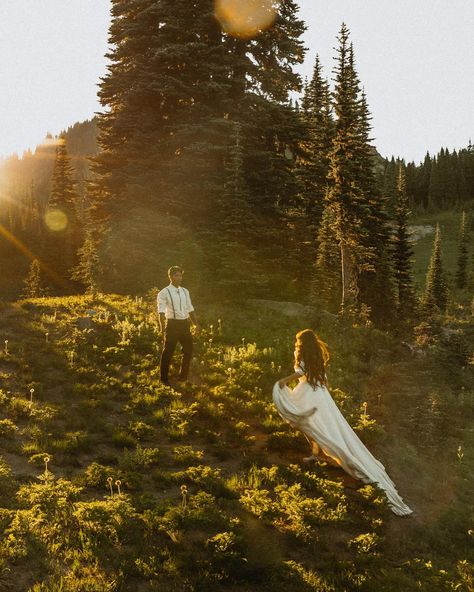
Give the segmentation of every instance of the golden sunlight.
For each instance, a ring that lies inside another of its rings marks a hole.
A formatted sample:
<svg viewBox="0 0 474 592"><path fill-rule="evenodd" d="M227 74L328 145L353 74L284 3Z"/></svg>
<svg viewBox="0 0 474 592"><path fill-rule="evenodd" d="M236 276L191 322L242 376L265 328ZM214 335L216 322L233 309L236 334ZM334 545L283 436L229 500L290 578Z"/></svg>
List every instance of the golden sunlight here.
<svg viewBox="0 0 474 592"><path fill-rule="evenodd" d="M64 280L55 272L51 269L45 263L38 259L32 251L23 243L18 239L4 226L0 223L0 236L2 236L12 244L16 247L15 248L32 261L36 259L39 261L42 270L52 279L60 284L64 284Z"/></svg>
<svg viewBox="0 0 474 592"><path fill-rule="evenodd" d="M45 217L45 222L49 229L56 232L60 232L66 228L68 224L68 219L65 213L58 209L51 209L46 212Z"/></svg>
<svg viewBox="0 0 474 592"><path fill-rule="evenodd" d="M245 38L250 38L267 29L274 23L281 0L216 0L215 5L215 13L216 17L220 22L223 29L228 33L236 37Z"/></svg>

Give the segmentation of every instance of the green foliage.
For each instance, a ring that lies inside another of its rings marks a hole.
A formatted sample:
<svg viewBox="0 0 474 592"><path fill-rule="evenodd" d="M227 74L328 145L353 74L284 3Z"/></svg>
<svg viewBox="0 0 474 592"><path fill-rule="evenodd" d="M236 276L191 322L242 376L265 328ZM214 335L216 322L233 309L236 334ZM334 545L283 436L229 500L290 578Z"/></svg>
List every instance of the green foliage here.
<svg viewBox="0 0 474 592"><path fill-rule="evenodd" d="M334 585L323 576L312 570L305 569L303 565L293 560L285 561L285 567L287 570L286 578L290 581L296 580L296 584L300 590L302 586L306 586L303 590L323 592L336 592Z"/></svg>
<svg viewBox="0 0 474 592"><path fill-rule="evenodd" d="M456 287L463 290L467 284L467 275L468 257L466 223L466 213L462 212L461 223L459 235L459 246L456 276L455 278L456 282Z"/></svg>
<svg viewBox="0 0 474 592"><path fill-rule="evenodd" d="M235 39L220 29L212 2L203 2L198 9L183 0L150 5L146 0L140 0L137 10L129 11L127 2L114 2L112 10L109 57L113 65L101 82L99 96L105 111L98 116L99 142L104 151L94 158L95 183L102 198L99 203L109 216L110 231L105 248L107 260L121 270L115 277L105 268L106 281L121 288L137 282L136 271L138 264L142 270L139 281L148 281L166 269L168 260L180 260L186 266L200 268L205 279L211 277L220 258L219 245L225 249L226 259L222 268L225 294L235 283L233 257L244 257L248 273L238 274L244 279L262 266L253 253L259 240L268 250L281 231L288 234L279 209L292 198L295 186L293 159L287 158L288 150L297 151L302 125L294 109L288 105L289 94L300 89L300 79L292 66L303 61L304 50L301 37L305 29L293 0L287 0L273 26L254 42L246 39ZM223 222L235 228L235 219L249 223L243 241L228 227L232 240L222 242ZM123 127L121 121L135 119L135 125ZM236 129L240 134L242 150L239 154ZM265 68L255 68L255 63L265 63ZM176 51L180 54L179 64L175 61ZM156 22L164 23L157 31ZM265 260L275 268L270 257ZM187 208L176 206L184 202Z"/></svg>
<svg viewBox="0 0 474 592"><path fill-rule="evenodd" d="M38 259L34 259L31 264L28 275L24 281L24 288L22 296L25 298L37 298L45 295L46 291L42 285L41 272L41 268Z"/></svg>
<svg viewBox="0 0 474 592"><path fill-rule="evenodd" d="M1 360L0 424L12 438L3 440L5 460L0 465L0 582L9 590L119 590L123 589L208 590L232 589L301 591L358 589L415 591L428 584L434 589L467 589L472 585L469 514L472 485L472 444L464 427L472 412L469 318L434 319L429 344L417 344L424 356L416 357L389 334L367 327L355 327L328 317L318 318L318 332L331 346L332 359L328 371L333 399L376 456L384 461L407 503L423 501L438 518L427 522L401 521L391 516L383 491L372 485L356 484L338 469L321 462L309 466L300 462L308 449L307 441L279 418L269 396L274 379L290 370L294 333L302 322L268 311L209 308L202 311L203 332L196 340L196 365L201 384L175 390L159 384L154 329L142 300L109 295L100 297L50 298L9 306L0 323L5 335L15 323L10 356ZM432 505L425 493L450 496L450 505ZM404 531L404 546L393 545L392 529ZM103 352L122 341L120 359ZM440 490L439 471L445 474L450 490ZM87 331L78 329L77 319L92 319ZM436 459L436 476L427 468L432 454ZM416 333L419 340L430 331L426 326ZM34 384L33 401L26 395ZM68 352L76 352L71 365Z"/></svg>
<svg viewBox="0 0 474 592"><path fill-rule="evenodd" d="M87 293L95 294L98 289L101 271L100 259L99 259L97 239L94 238L92 231L88 229L83 244L78 251L78 266L72 271L71 278L72 279L83 284Z"/></svg>
<svg viewBox="0 0 474 592"><path fill-rule="evenodd" d="M439 224L436 229L436 233L430 265L428 270L424 300L425 309L430 315L437 311L444 313L446 310L448 299L447 286L445 282L441 256L441 234Z"/></svg>
<svg viewBox="0 0 474 592"><path fill-rule="evenodd" d="M138 444L135 450L132 451L125 449L119 460L119 467L124 470L135 471L148 468L154 465L159 461L160 453L157 448L142 448L140 444Z"/></svg>
<svg viewBox="0 0 474 592"><path fill-rule="evenodd" d="M14 437L18 430L18 426L10 419L7 418L0 420L0 437L10 439Z"/></svg>
<svg viewBox="0 0 474 592"><path fill-rule="evenodd" d="M359 535L353 539L348 542L349 546L355 548L358 553L366 555L377 555L377 549L379 542L380 537L373 533L365 533Z"/></svg>
<svg viewBox="0 0 474 592"><path fill-rule="evenodd" d="M191 446L185 445L173 448L173 456L175 461L180 464L192 464L198 462L202 460L204 454L202 450L196 450Z"/></svg>
<svg viewBox="0 0 474 592"><path fill-rule="evenodd" d="M110 467L102 465L96 462L93 462L86 468L80 478L80 483L87 487L91 487L103 490L107 489L107 479L112 475L114 475L114 470Z"/></svg>
<svg viewBox="0 0 474 592"><path fill-rule="evenodd" d="M46 260L50 269L55 269L50 275L57 286L62 292L69 286L67 280L71 267L75 264L77 251L81 238L81 225L77 192L75 188L74 172L64 138L60 138L57 145L53 171L51 179L51 191L48 202L48 210L45 218L51 222L46 226L47 239L47 247Z"/></svg>
<svg viewBox="0 0 474 592"><path fill-rule="evenodd" d="M413 251L410 242L408 230L408 219L409 215L408 202L408 197L406 191L406 182L405 173L401 162L398 173L395 210L397 219L396 231L393 239L394 243L393 248L394 269L397 292L398 315L400 320L409 318L413 315L415 303L414 297L413 282L412 261Z"/></svg>

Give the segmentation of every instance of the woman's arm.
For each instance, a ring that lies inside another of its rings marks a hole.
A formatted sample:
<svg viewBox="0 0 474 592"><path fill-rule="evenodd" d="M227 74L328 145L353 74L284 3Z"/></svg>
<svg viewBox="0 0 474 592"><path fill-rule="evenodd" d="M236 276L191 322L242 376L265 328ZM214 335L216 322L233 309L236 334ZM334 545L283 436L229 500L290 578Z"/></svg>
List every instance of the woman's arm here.
<svg viewBox="0 0 474 592"><path fill-rule="evenodd" d="M288 383L294 380L298 379L302 376L302 372L301 371L299 372L295 372L292 374L279 380L278 383L280 388L282 388Z"/></svg>

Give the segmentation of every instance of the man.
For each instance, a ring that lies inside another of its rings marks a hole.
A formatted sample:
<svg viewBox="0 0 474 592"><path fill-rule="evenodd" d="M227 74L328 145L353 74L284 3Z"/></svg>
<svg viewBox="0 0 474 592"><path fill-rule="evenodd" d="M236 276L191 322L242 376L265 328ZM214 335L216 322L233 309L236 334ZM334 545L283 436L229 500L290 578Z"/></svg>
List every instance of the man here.
<svg viewBox="0 0 474 592"><path fill-rule="evenodd" d="M161 381L165 384L169 384L168 376L170 363L178 341L182 345L183 356L179 379L183 381L187 381L192 354L193 344L190 328L190 321L198 329L198 325L189 293L187 289L181 286L184 270L176 265L168 269L168 276L170 280L170 284L158 293L157 302L161 332L164 338L160 366Z"/></svg>

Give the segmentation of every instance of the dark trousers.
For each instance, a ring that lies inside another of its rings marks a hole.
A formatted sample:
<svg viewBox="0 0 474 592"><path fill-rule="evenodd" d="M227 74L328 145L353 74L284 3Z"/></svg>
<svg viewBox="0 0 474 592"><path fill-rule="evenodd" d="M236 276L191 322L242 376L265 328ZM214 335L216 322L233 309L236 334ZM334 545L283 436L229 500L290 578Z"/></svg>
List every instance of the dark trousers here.
<svg viewBox="0 0 474 592"><path fill-rule="evenodd" d="M177 319L167 319L163 348L160 364L160 373L162 381L168 381L169 366L178 341L182 347L183 357L180 372L180 379L186 380L188 376L193 347L193 343L190 328L190 323L188 319L183 320Z"/></svg>

